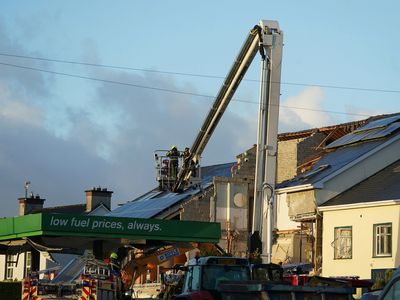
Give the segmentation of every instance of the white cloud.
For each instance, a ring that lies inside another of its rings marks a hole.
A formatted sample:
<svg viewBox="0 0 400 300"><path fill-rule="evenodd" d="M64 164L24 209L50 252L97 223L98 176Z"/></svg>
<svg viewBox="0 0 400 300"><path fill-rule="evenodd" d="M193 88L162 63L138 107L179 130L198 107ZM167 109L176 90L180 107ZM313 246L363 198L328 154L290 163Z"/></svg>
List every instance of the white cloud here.
<svg viewBox="0 0 400 300"><path fill-rule="evenodd" d="M329 113L323 111L324 91L319 87L308 87L297 95L289 97L282 102L280 110L280 125L281 131L293 131L324 126L331 124L333 121Z"/></svg>
<svg viewBox="0 0 400 300"><path fill-rule="evenodd" d="M42 118L41 113L37 110L23 103L14 101L9 101L5 103L2 101L0 111L0 117L2 117L18 124L25 123L24 124L38 127L42 125Z"/></svg>
<svg viewBox="0 0 400 300"><path fill-rule="evenodd" d="M25 125L38 127L42 126L43 120L43 116L41 112L36 108L29 105L19 100L12 99L9 90L0 81L0 118L4 119L9 122L15 125Z"/></svg>

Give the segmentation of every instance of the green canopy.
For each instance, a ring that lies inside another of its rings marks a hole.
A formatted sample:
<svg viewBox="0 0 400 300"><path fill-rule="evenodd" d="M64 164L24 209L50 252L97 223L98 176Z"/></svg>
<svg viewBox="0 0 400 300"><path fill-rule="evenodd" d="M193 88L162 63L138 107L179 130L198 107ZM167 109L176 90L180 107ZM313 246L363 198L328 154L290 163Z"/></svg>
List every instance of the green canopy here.
<svg viewBox="0 0 400 300"><path fill-rule="evenodd" d="M16 217L0 219L0 242L2 246L7 245L7 241L14 241L23 239L27 240L32 244L45 247L49 250L61 250L61 248L78 249L90 249L95 241L103 243L111 248L128 244L143 244L160 241L171 242L202 242L217 243L220 238L221 231L219 223L171 220L128 218L64 214L39 213Z"/></svg>

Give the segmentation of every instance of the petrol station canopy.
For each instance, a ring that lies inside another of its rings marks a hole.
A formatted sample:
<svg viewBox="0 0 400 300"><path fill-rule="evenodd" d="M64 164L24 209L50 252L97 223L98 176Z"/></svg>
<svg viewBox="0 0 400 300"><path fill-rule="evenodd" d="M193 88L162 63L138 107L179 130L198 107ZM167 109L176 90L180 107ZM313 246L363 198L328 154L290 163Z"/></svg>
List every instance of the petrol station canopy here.
<svg viewBox="0 0 400 300"><path fill-rule="evenodd" d="M221 231L219 223L198 222L192 221L148 219L117 217L46 213L40 213L22 216L0 219L0 253L9 253L12 248L17 252L23 251L24 247L34 247L41 251L71 253L78 253L83 250L90 249L96 245L106 251L128 245L159 245L165 243L179 243L196 242L217 243L220 238Z"/></svg>

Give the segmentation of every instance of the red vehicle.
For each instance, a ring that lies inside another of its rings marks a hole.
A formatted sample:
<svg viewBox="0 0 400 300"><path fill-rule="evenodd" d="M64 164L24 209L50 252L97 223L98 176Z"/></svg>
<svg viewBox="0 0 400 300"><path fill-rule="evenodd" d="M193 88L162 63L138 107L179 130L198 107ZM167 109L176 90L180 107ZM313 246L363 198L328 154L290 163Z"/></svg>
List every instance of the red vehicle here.
<svg viewBox="0 0 400 300"><path fill-rule="evenodd" d="M38 273L34 273L24 279L22 283L22 300L68 300L66 299L75 300L122 300L121 284L119 278L111 273L108 265L101 261L97 260L90 255L86 255L77 257L68 264L59 272L55 278L51 280L43 279L39 279Z"/></svg>

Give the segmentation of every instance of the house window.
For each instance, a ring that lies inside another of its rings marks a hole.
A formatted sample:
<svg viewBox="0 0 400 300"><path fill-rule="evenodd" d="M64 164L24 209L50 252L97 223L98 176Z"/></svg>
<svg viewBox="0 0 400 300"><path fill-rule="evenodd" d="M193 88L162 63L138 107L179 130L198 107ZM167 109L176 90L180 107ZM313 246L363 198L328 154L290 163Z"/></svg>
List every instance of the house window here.
<svg viewBox="0 0 400 300"><path fill-rule="evenodd" d="M16 256L14 255L6 255L6 270L5 279L8 280L13 280L14 274L14 267L16 259Z"/></svg>
<svg viewBox="0 0 400 300"><path fill-rule="evenodd" d="M32 263L32 253L29 251L25 253L25 276L29 275L31 271Z"/></svg>
<svg viewBox="0 0 400 300"><path fill-rule="evenodd" d="M352 227L350 226L348 227L336 227L334 232L335 238L333 245L334 243L334 258L337 259L351 259L352 257Z"/></svg>
<svg viewBox="0 0 400 300"><path fill-rule="evenodd" d="M374 251L373 255L376 257L384 257L391 256L392 254L392 225L391 223L387 223L385 224L375 224L374 227Z"/></svg>

